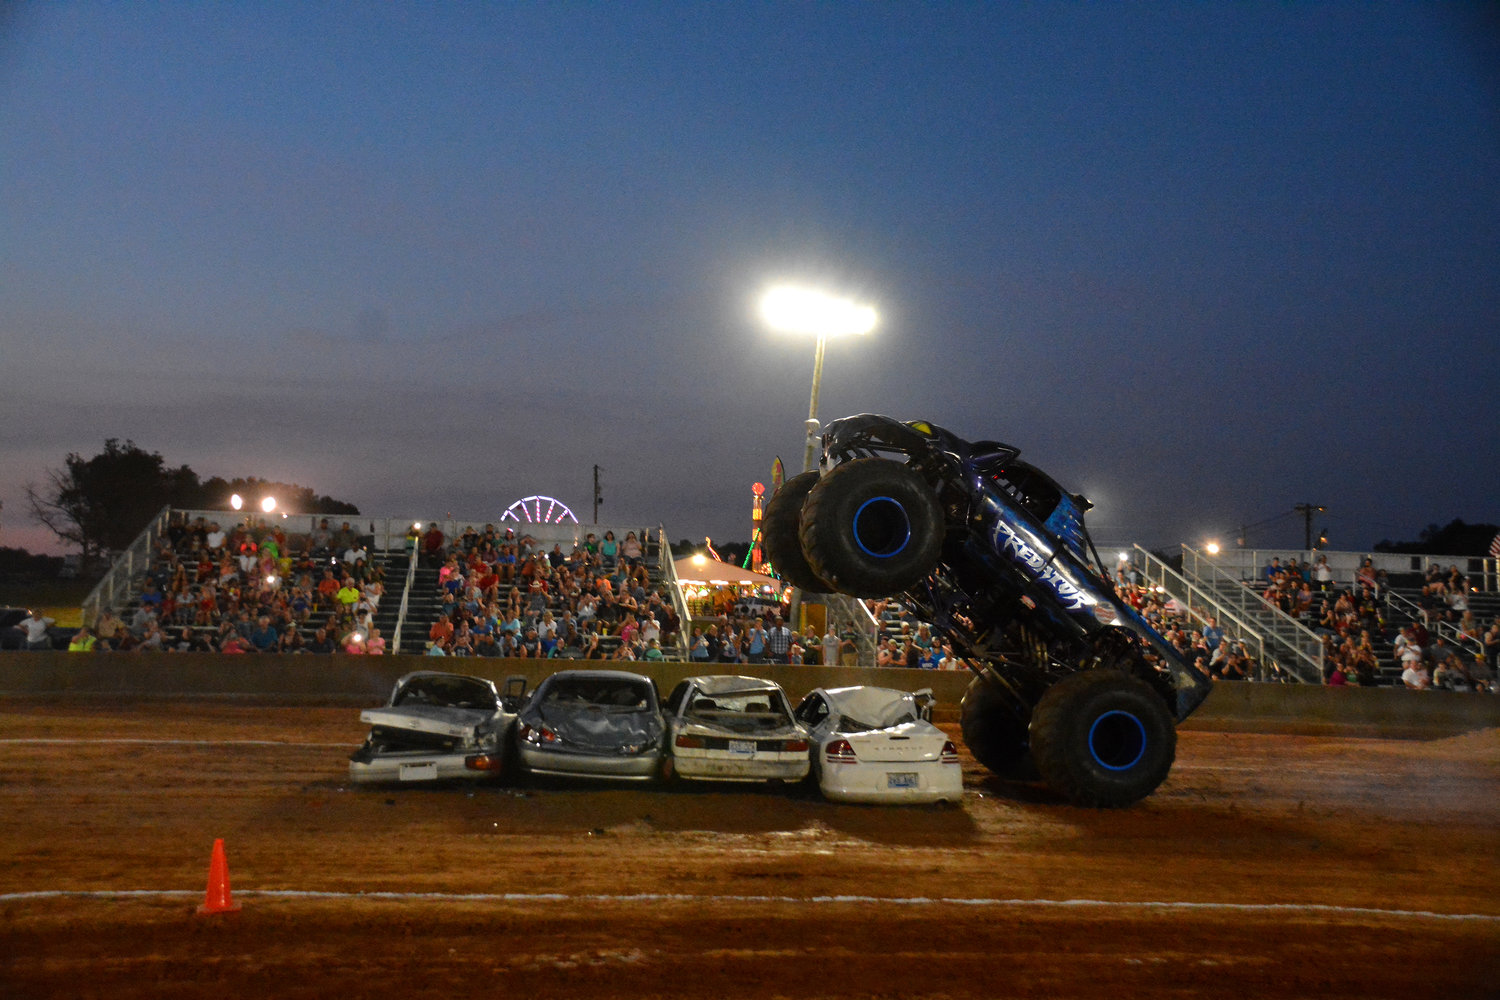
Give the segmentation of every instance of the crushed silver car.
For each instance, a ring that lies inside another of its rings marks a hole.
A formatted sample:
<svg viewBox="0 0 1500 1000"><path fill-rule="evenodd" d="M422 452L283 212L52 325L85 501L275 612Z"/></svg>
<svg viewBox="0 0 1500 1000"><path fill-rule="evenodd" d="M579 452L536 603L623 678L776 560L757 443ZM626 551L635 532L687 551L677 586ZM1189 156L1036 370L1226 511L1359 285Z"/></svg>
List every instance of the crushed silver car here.
<svg viewBox="0 0 1500 1000"><path fill-rule="evenodd" d="M489 679L434 671L422 671L404 675L396 683L385 706L361 711L361 721L373 726L364 744L350 756L349 777L355 783L436 781L442 779L479 779L499 777L506 768L508 740L527 686L525 677L508 677L503 694Z"/></svg>
<svg viewBox="0 0 1500 1000"><path fill-rule="evenodd" d="M794 719L782 689L772 681L746 676L704 676L686 679L674 689L665 706L670 756L662 763L665 776L692 779L744 781L800 781L810 770L808 731Z"/></svg>
<svg viewBox="0 0 1500 1000"><path fill-rule="evenodd" d="M519 760L526 770L541 774L649 781L659 773L662 750L663 725L655 682L639 674L605 670L558 671L541 682L520 711L514 737Z"/></svg>

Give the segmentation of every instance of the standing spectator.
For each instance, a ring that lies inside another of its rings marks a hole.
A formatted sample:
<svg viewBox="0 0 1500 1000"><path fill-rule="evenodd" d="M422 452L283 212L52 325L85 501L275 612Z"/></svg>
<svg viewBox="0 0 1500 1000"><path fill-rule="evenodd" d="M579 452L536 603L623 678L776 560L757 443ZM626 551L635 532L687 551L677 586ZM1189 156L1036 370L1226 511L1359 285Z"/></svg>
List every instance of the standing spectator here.
<svg viewBox="0 0 1500 1000"><path fill-rule="evenodd" d="M442 561L442 554L444 542L444 535L437 523L433 522L423 536L422 543L424 560L430 565L440 565Z"/></svg>
<svg viewBox="0 0 1500 1000"><path fill-rule="evenodd" d="M18 627L24 630L26 634L26 649L34 651L44 650L52 647L48 628L55 623L55 619L43 615L33 610L29 610L27 617L18 623Z"/></svg>
<svg viewBox="0 0 1500 1000"><path fill-rule="evenodd" d="M830 619L822 639L822 661L825 666L837 665L839 661L838 653L840 640L832 621Z"/></svg>
<svg viewBox="0 0 1500 1000"><path fill-rule="evenodd" d="M856 640L856 635L852 620L846 623L846 625L840 637L839 652L839 663L844 666L858 666L858 648Z"/></svg>
<svg viewBox="0 0 1500 1000"><path fill-rule="evenodd" d="M763 619L757 617L747 630L747 641L746 654L747 662L754 664L764 663L766 659L766 651L769 634L764 627Z"/></svg>
<svg viewBox="0 0 1500 1000"><path fill-rule="evenodd" d="M792 633L778 615L774 620L773 626L768 630L766 642L767 661L774 663L788 663L788 655L792 641Z"/></svg>

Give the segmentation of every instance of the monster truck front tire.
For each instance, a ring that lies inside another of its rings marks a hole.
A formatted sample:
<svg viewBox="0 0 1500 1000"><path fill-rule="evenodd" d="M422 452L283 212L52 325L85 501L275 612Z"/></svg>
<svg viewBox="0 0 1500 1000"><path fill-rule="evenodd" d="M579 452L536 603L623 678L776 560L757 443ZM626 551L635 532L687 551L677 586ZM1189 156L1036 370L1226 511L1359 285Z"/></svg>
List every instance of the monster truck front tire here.
<svg viewBox="0 0 1500 1000"><path fill-rule="evenodd" d="M909 590L925 578L935 569L943 542L944 518L935 493L919 473L904 464L876 457L846 461L821 476L810 490L801 513L801 547L813 572L841 592L856 597L883 597Z"/></svg>
<svg viewBox="0 0 1500 1000"><path fill-rule="evenodd" d="M767 503L762 517L762 549L766 558L783 580L800 589L817 593L830 593L834 588L812 571L803 552L800 539L802 508L809 491L819 480L818 471L809 471L786 480Z"/></svg>
<svg viewBox="0 0 1500 1000"><path fill-rule="evenodd" d="M1141 679L1114 669L1094 669L1070 675L1050 687L1037 704L1030 727L1030 747L1040 775L1050 787L1074 805L1115 809L1129 805L1151 794L1165 780L1175 757L1176 732L1172 715L1162 697Z"/></svg>
<svg viewBox="0 0 1500 1000"><path fill-rule="evenodd" d="M993 683L976 676L970 683L961 701L960 721L964 742L977 761L991 772L1003 778L1034 781L1038 775L1028 747L1026 720L1019 718L1010 698Z"/></svg>

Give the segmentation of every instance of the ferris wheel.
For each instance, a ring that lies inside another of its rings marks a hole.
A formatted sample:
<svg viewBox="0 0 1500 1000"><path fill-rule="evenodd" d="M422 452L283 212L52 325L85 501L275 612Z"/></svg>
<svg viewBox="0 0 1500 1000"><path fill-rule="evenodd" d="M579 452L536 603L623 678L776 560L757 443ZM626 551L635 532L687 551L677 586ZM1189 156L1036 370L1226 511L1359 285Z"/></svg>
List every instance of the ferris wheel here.
<svg viewBox="0 0 1500 1000"><path fill-rule="evenodd" d="M578 524L578 519L562 501L550 497L533 495L514 502L502 514L501 521L511 520L535 523L561 523L567 519Z"/></svg>

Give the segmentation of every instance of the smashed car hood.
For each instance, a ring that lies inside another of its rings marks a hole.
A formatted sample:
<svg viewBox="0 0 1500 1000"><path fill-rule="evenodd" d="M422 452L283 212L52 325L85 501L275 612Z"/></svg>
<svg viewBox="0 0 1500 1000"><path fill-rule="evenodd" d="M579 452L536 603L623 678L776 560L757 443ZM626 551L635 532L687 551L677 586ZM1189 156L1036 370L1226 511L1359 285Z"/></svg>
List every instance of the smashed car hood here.
<svg viewBox="0 0 1500 1000"><path fill-rule="evenodd" d="M535 713L543 725L555 732L566 742L591 747L614 747L633 744L644 744L659 736L662 729L661 716L649 711L610 711L595 705L574 705L549 703L538 707Z"/></svg>
<svg viewBox="0 0 1500 1000"><path fill-rule="evenodd" d="M480 726L489 721L496 713L489 711L430 705L406 705L363 710L360 716L361 721L367 724L394 730L417 732L460 739L474 734Z"/></svg>

